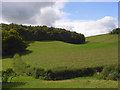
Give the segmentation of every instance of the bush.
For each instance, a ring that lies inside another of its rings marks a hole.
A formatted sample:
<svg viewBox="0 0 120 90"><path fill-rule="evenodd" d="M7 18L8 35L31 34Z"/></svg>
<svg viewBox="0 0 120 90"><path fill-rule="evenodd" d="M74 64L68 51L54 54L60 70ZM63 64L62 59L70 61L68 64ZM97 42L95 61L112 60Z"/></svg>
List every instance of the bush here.
<svg viewBox="0 0 120 90"><path fill-rule="evenodd" d="M38 68L37 67L35 74L35 78L39 78L39 77L44 75L45 71L44 73L44 69Z"/></svg>
<svg viewBox="0 0 120 90"><path fill-rule="evenodd" d="M98 71L102 71L102 68L101 67L89 68L74 69L71 70L71 69L64 68L60 69L62 68L55 70L57 69L53 70L55 69L51 70L47 70L45 71L44 69L40 68L35 68L28 65L27 65L24 71L25 71L26 75L31 76L37 79L40 78L38 79L49 80L61 80L73 78L78 77L92 76L93 75Z"/></svg>
<svg viewBox="0 0 120 90"><path fill-rule="evenodd" d="M116 65L112 65L104 67L102 72L99 74L99 78L101 79L108 80L118 80L120 78L120 74L118 68L118 66Z"/></svg>
<svg viewBox="0 0 120 90"><path fill-rule="evenodd" d="M113 29L111 33L112 34L120 34L120 28L115 28L117 29Z"/></svg>
<svg viewBox="0 0 120 90"><path fill-rule="evenodd" d="M39 78L46 80L61 80L73 78L77 77L81 77L90 76L94 75L97 70L98 72L100 68L96 67L98 68L89 68L75 69L71 70L69 69L65 69L67 68L60 70L52 70L44 71L43 69L42 73L43 72Z"/></svg>
<svg viewBox="0 0 120 90"><path fill-rule="evenodd" d="M11 83L12 78L16 76L17 75L13 70L12 68L8 68L6 71L2 71L2 82L8 82L8 80L9 78Z"/></svg>
<svg viewBox="0 0 120 90"><path fill-rule="evenodd" d="M34 73L35 75L35 68L29 67L25 69L25 71L26 75L35 77Z"/></svg>

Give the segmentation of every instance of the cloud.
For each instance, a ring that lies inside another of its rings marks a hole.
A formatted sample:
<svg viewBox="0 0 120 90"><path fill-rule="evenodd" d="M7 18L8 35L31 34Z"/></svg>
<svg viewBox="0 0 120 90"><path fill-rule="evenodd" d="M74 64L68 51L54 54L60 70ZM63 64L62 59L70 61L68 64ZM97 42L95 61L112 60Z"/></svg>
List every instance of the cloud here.
<svg viewBox="0 0 120 90"><path fill-rule="evenodd" d="M66 15L66 13L59 10L62 8L63 8L66 3L67 2L54 2L56 3L52 6L50 6L43 8L40 9L40 13L37 15L36 16L37 20L36 18L38 24L41 25L43 25L52 26L55 21L60 20Z"/></svg>
<svg viewBox="0 0 120 90"><path fill-rule="evenodd" d="M59 9L51 7L45 7L47 8L43 8L40 10L40 14L36 16L37 18L37 22L39 25L43 25L52 26L53 23L57 20L61 19L63 14L65 14L63 12L59 11Z"/></svg>
<svg viewBox="0 0 120 90"><path fill-rule="evenodd" d="M113 29L117 27L117 19L114 18L109 16L105 16L105 17L99 20L93 21L76 21L62 20L56 21L54 24L55 27L64 28L72 31L76 31L77 33L81 33L85 35L86 36L90 36L95 35L108 33L109 32Z"/></svg>
<svg viewBox="0 0 120 90"><path fill-rule="evenodd" d="M16 23L21 24L35 24L37 23L36 20L35 16L39 13L40 13L40 9L43 8L54 5L54 2L3 2L2 5L2 16L4 17L2 17L4 21Z"/></svg>
<svg viewBox="0 0 120 90"><path fill-rule="evenodd" d="M79 33L81 33L85 35L86 36L88 36L102 34L110 32L111 30L117 27L117 20L114 18L109 16L105 16L105 17L99 20L93 21L70 21L70 20L65 18L68 13L62 12L61 9L62 7L63 9L68 0L63 1L65 2L3 2L2 7L2 13L3 19L5 23L7 22L20 24L33 25L41 25L54 26L58 28L64 28L68 30L75 31Z"/></svg>
<svg viewBox="0 0 120 90"><path fill-rule="evenodd" d="M30 24L35 25L43 25L52 26L53 23L57 20L61 19L65 13L59 10L64 7L64 6L67 2L67 0L64 1L66 2L3 2L2 7L2 9L3 21L6 22L21 24L25 24L30 25Z"/></svg>

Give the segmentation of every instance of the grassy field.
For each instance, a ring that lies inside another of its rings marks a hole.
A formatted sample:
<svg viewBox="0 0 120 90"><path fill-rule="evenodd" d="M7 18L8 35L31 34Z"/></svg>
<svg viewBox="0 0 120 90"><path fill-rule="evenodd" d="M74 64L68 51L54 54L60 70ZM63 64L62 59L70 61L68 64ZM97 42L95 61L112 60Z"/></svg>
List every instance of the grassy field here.
<svg viewBox="0 0 120 90"><path fill-rule="evenodd" d="M111 35L105 34L107 35L101 35L97 36L87 37L87 40L86 38L87 43L85 44L71 44L58 41L48 41L50 42L45 41L39 42L41 41L37 41L30 43L30 46L26 49L30 50L30 53L27 54L22 56L22 60L26 62L28 64L32 66L39 67L47 69L62 68L73 68L90 67L99 66L103 65L114 64L118 62L118 36L116 35ZM13 67L12 66L13 61L12 58L5 58L2 63L3 65L3 70L4 70L9 67Z"/></svg>
<svg viewBox="0 0 120 90"><path fill-rule="evenodd" d="M25 87L34 88L116 88L118 87L118 83L117 81L105 80L97 80L96 78L92 77L83 77L66 80L54 81L47 81L43 80L35 79L31 77L25 76L20 76L18 77L13 78L13 82L9 83L5 83L4 82L3 87L8 88L27 88Z"/></svg>
<svg viewBox="0 0 120 90"><path fill-rule="evenodd" d="M64 68L73 69L78 69L80 68L101 66L105 65L116 64L118 63L118 35L112 35L107 34L103 35L99 35L85 38L87 42L84 44L74 44L66 43L58 41L39 41L29 42L30 44L30 46L26 49L29 50L29 51L22 55L22 60L28 64L34 67L40 67L46 69L60 69ZM118 85L118 81L98 80L93 77L87 77L71 79L67 80L55 81L45 81L37 79L31 78L32 77L19 76L21 77L17 77L13 78L13 83L9 83L3 84L3 87L19 87L26 88L24 87L35 88L116 88ZM2 69L5 70L8 68L12 68L13 66L13 58L4 58L2 61ZM23 83L19 83L20 82L24 82ZM14 83L17 82L19 82L18 83Z"/></svg>

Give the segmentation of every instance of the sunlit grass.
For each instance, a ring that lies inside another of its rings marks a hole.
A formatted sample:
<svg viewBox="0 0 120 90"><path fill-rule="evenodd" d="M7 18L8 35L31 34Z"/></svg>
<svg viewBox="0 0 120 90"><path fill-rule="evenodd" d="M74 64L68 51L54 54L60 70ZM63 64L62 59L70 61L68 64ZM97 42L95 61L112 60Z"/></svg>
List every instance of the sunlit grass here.
<svg viewBox="0 0 120 90"><path fill-rule="evenodd" d="M16 88L27 88L25 87L34 88L116 88L118 87L118 83L117 81L105 80L97 80L96 78L92 77L83 77L66 80L54 81L46 81L32 78L32 77L23 76L19 76L14 78L13 77L12 83L3 84L3 87L7 88L7 87L11 88L9 87ZM13 83L17 81L18 83L19 85L16 85L17 83ZM20 84L19 83L20 81L22 83Z"/></svg>
<svg viewBox="0 0 120 90"><path fill-rule="evenodd" d="M116 64L118 61L118 36L116 35L111 35L107 34L105 35L101 35L97 36L87 37L86 41L88 42L85 44L71 44L58 41L49 41L51 42L43 41L37 41L30 43L30 45L27 49L31 51L31 53L27 54L22 56L22 60L26 62L28 64L35 67L39 67L47 69L58 68L63 67L72 68L90 67L106 65L111 64ZM12 58L5 58L7 59L3 59L3 69L5 69L8 67L12 67L13 62Z"/></svg>

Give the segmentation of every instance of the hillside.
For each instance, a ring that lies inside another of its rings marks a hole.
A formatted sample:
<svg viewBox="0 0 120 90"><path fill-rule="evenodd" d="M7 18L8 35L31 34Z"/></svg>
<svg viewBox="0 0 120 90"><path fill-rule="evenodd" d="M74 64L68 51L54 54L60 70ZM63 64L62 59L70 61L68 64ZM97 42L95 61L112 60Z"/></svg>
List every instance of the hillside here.
<svg viewBox="0 0 120 90"><path fill-rule="evenodd" d="M40 42L42 41L29 42L30 46L26 49L29 50L22 55L22 60L28 64L35 67L40 67L46 69L59 70L63 69L64 71L67 67L68 70L73 69L73 70L82 68L83 67L93 67L106 65L117 64L118 62L118 35L114 35L107 34L103 35L99 35L90 37L86 37L87 43L83 44L71 44L63 42L57 41L49 41ZM4 83L2 84L4 88L49 88L117 88L118 86L118 81L108 80L99 80L94 76L81 77L64 80L52 81L41 80L40 78L38 79L28 76L18 76L13 78L11 83ZM3 70L7 69L8 68L12 68L13 66L13 58L5 57L2 61L2 66Z"/></svg>
<svg viewBox="0 0 120 90"><path fill-rule="evenodd" d="M59 68L57 69L64 68L72 68L70 69L85 67L104 66L102 65L114 64L118 62L118 35L112 35L107 34L103 35L100 35L89 37L86 38L87 43L83 44L71 44L63 42L57 41L38 41L30 42L29 41L30 45L27 49L28 51L23 55L22 56L22 60L26 62L28 64L35 67L39 67L47 69L52 69ZM12 66L13 61L12 58L4 58L2 62L3 62L3 69L5 69ZM6 65L7 63L7 67Z"/></svg>

